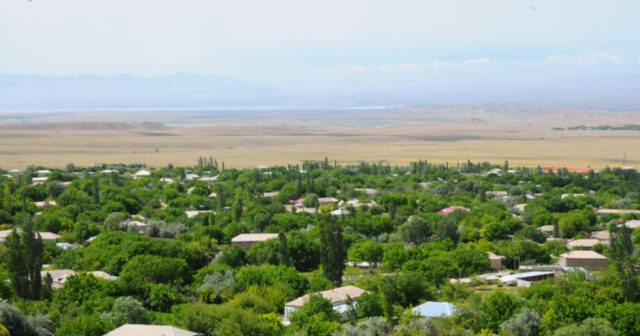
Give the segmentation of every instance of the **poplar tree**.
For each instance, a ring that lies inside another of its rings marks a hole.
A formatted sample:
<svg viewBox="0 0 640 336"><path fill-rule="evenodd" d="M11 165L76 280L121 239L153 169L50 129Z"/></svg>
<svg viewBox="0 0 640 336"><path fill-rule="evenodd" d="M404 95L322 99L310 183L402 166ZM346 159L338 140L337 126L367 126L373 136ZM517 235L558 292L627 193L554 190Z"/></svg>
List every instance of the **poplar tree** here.
<svg viewBox="0 0 640 336"><path fill-rule="evenodd" d="M321 258L323 266L323 270L325 277L332 281L335 287L341 286L343 273L345 266L345 251L343 243L342 226L334 216L330 215L325 215L320 220L319 226L321 243Z"/></svg>
<svg viewBox="0 0 640 336"><path fill-rule="evenodd" d="M7 238L5 244L7 249L6 256L7 266L11 280L17 295L27 299L36 300L40 299L42 283L41 275L43 246L42 240L39 233L35 232L33 222L29 215L21 215L23 223L20 227L20 232L14 230Z"/></svg>

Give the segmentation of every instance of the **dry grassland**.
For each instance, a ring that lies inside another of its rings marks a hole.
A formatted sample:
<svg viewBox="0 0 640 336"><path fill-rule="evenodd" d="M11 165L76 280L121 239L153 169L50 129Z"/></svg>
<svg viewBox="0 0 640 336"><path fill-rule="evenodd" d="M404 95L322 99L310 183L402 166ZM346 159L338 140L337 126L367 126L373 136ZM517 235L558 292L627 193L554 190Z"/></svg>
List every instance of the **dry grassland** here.
<svg viewBox="0 0 640 336"><path fill-rule="evenodd" d="M386 160L392 165L405 165L418 159L454 164L468 160L501 163L508 159L511 165L588 167L599 168L606 166L640 166L640 131L552 131L551 126L560 126L640 123L633 113L590 111L524 111L494 110L483 107L481 111L462 107L449 107L448 113L441 108L408 108L398 111L372 112L366 115L349 113L311 118L278 116L269 118L252 118L188 122L169 124L170 128L131 127L120 129L73 130L63 127L45 129L5 126L0 127L0 168L22 168L30 164L57 167L62 167L71 162L82 166L94 163L144 163L155 168L170 163L178 165L194 165L199 156L213 156L219 161L224 161L227 167L254 167L262 164L267 165L297 163L306 160L320 160L325 157L343 163Z"/></svg>

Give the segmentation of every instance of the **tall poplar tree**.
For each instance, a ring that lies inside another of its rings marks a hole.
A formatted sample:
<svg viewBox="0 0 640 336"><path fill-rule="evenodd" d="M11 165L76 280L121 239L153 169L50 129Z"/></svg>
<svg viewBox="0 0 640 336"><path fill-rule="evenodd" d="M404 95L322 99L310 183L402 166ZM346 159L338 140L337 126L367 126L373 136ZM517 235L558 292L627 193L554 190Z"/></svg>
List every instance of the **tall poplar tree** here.
<svg viewBox="0 0 640 336"><path fill-rule="evenodd" d="M324 215L320 220L319 226L321 243L321 256L324 275L337 287L341 286L343 273L345 266L345 251L343 243L342 226L335 216L329 215Z"/></svg>
<svg viewBox="0 0 640 336"><path fill-rule="evenodd" d="M22 297L33 300L38 300L41 296L42 281L41 276L43 245L42 240L39 233L35 232L33 222L30 216L26 214L22 214L19 216L23 222L19 230L14 230L7 238L5 244L7 248L6 256L7 266L11 280L17 294Z"/></svg>

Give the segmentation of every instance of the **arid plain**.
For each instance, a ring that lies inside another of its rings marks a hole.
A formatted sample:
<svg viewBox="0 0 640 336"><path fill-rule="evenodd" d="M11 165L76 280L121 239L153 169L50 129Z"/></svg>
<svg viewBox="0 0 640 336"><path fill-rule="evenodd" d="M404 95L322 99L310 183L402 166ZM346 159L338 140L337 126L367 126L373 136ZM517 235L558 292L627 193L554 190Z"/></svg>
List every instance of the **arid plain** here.
<svg viewBox="0 0 640 336"><path fill-rule="evenodd" d="M405 165L418 159L455 164L468 160L501 163L508 159L511 165L588 167L597 168L608 166L640 166L640 131L553 130L579 125L600 126L640 125L640 113L632 111L606 111L573 109L482 106L435 106L431 107L405 107L389 109L333 109L270 111L177 111L0 113L0 167L7 169L37 165L60 168L70 163L85 165L97 163L144 163L154 168L171 163L179 165L195 165L199 156L211 156L231 167L245 168L260 165L286 164L327 158L346 164L361 161L387 161L392 165Z"/></svg>

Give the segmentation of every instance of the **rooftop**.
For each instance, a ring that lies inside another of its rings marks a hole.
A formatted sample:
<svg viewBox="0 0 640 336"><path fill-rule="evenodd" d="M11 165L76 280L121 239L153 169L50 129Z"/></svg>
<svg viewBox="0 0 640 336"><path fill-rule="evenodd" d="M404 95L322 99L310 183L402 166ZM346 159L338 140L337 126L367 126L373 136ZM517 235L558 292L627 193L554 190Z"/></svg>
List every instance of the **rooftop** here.
<svg viewBox="0 0 640 336"><path fill-rule="evenodd" d="M154 325L128 324L125 324L105 334L104 336L201 336L201 334L178 328L172 326Z"/></svg>
<svg viewBox="0 0 640 336"><path fill-rule="evenodd" d="M233 243L244 242L257 242L266 241L270 239L273 239L278 237L278 233L249 233L247 234L241 234L236 236L232 238L231 242Z"/></svg>
<svg viewBox="0 0 640 336"><path fill-rule="evenodd" d="M367 291L360 288L353 286L345 286L337 288L317 293L313 293L320 295L333 303L343 301L350 297L351 298L357 298ZM285 304L287 306L303 306L309 299L310 295L305 295Z"/></svg>
<svg viewBox="0 0 640 336"><path fill-rule="evenodd" d="M588 250L576 250L568 252L561 254L561 257L567 259L602 259L606 260L607 258L604 256L596 252Z"/></svg>
<svg viewBox="0 0 640 336"><path fill-rule="evenodd" d="M412 313L418 314L425 317L430 317L451 316L457 308L456 306L450 303L446 302L426 302L412 309Z"/></svg>

